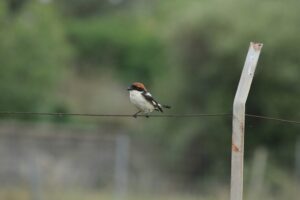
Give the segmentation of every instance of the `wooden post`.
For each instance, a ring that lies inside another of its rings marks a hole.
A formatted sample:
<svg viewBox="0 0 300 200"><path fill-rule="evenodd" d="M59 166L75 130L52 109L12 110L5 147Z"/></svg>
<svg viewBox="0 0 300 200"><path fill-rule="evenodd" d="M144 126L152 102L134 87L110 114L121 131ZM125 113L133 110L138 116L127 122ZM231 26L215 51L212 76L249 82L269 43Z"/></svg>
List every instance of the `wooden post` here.
<svg viewBox="0 0 300 200"><path fill-rule="evenodd" d="M231 173L231 183L230 200L243 200L243 171L244 149L244 140L245 110L245 106L254 74L261 49L263 44L259 43L255 43L251 42L246 59L242 73L236 93L233 105L233 121L232 144L232 150Z"/></svg>
<svg viewBox="0 0 300 200"><path fill-rule="evenodd" d="M115 200L125 200L127 199L128 181L128 171L129 159L130 143L130 139L128 135L123 134L116 136L116 142L115 163Z"/></svg>

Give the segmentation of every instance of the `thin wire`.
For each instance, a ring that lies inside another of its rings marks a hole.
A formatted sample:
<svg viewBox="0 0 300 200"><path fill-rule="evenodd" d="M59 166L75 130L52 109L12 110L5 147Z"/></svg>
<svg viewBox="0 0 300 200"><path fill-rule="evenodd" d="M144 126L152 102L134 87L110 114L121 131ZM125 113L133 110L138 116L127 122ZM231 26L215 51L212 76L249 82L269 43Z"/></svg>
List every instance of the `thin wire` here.
<svg viewBox="0 0 300 200"><path fill-rule="evenodd" d="M35 115L54 116L61 116L59 117L66 116L74 116L93 117L133 117L133 115L131 114L99 114L79 113L58 113L38 112L0 112L0 115ZM198 117L209 117L226 116L230 116L233 114L229 113L216 113L214 114L161 114L141 115L137 115L137 117L172 117L179 118Z"/></svg>
<svg viewBox="0 0 300 200"><path fill-rule="evenodd" d="M7 112L0 112L0 115L23 115L25 116L30 115L51 116L57 116L61 117L66 116L72 116L93 117L133 117L133 115L129 114L99 114L79 113L58 113L38 112L11 112L5 111ZM225 117L232 116L232 114L230 113L217 113L209 114L203 113L205 114L161 114L141 115L137 115L137 117L155 117L176 118L188 118L207 117ZM257 118L267 120L278 121L278 122L294 124L300 124L300 121L296 120L292 120L280 118L250 114L245 114L246 117Z"/></svg>
<svg viewBox="0 0 300 200"><path fill-rule="evenodd" d="M277 118L273 117L263 116L251 114L244 114L248 117L255 118L265 119L266 120L270 120L277 121L285 123L298 124L300 124L300 121L292 120Z"/></svg>

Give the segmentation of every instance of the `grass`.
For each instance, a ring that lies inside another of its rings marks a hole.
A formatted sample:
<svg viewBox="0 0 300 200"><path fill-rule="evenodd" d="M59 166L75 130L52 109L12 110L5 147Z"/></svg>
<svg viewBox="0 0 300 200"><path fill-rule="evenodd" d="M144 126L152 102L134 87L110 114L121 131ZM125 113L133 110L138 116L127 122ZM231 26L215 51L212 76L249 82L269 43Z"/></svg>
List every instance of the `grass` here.
<svg viewBox="0 0 300 200"><path fill-rule="evenodd" d="M94 191L84 190L67 190L61 191L57 190L45 192L34 193L28 189L24 188L0 188L0 199L11 200L30 200L34 199L51 200L83 200L81 199L90 200L117 200L116 196L114 196L113 192L105 191L100 191L92 190ZM225 195L220 193L220 194L214 197L197 196L190 194L178 194L173 192L169 194L146 194L140 193L134 194L130 194L124 199L129 200L197 200L204 200L223 199L228 199L227 193L225 197Z"/></svg>
<svg viewBox="0 0 300 200"><path fill-rule="evenodd" d="M41 191L38 193L33 193L30 189L22 188L0 188L0 199L7 200L56 200L83 200L81 199L90 200L118 200L114 194L110 191L85 190L79 189L59 190L45 191ZM159 194L154 194L146 193L148 194L140 193L130 194L123 200L229 200L229 194L227 190L221 189L216 188L216 191L213 195L212 193L203 195L204 194L191 194L177 193L173 191L169 193ZM263 195L263 199L271 200L288 199L296 199L297 196L290 194L296 192L290 190L283 193L275 197L271 193ZM247 196L245 193L245 200L247 200ZM124 198L119 198L122 200Z"/></svg>

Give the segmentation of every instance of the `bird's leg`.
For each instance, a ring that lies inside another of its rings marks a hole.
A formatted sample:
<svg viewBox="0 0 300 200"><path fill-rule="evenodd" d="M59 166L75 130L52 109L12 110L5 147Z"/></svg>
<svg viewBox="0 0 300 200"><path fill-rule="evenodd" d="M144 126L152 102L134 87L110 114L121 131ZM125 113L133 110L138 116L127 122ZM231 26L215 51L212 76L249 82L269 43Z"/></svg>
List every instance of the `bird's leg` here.
<svg viewBox="0 0 300 200"><path fill-rule="evenodd" d="M135 118L137 118L137 116L140 112L141 114L141 111L139 111L132 116Z"/></svg>

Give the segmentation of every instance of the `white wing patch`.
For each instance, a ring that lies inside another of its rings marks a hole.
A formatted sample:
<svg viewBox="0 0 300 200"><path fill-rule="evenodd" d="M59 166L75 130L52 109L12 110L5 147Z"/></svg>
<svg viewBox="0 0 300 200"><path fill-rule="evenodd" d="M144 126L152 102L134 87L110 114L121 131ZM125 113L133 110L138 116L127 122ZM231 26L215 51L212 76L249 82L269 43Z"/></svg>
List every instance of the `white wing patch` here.
<svg viewBox="0 0 300 200"><path fill-rule="evenodd" d="M150 97L151 97L152 100L152 95L148 92L147 92L143 95ZM151 101L154 106L157 106L159 104L154 100Z"/></svg>
<svg viewBox="0 0 300 200"><path fill-rule="evenodd" d="M146 92L145 95L148 96L152 97L152 95L148 92Z"/></svg>

